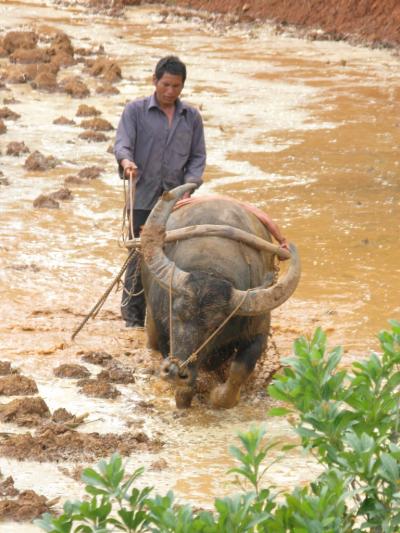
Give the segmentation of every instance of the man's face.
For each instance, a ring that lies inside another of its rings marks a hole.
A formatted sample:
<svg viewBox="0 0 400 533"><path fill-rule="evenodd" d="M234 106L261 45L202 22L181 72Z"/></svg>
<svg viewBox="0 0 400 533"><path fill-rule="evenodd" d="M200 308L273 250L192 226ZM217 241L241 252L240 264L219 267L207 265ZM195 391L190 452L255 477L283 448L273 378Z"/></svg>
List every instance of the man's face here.
<svg viewBox="0 0 400 533"><path fill-rule="evenodd" d="M181 75L176 75L165 72L162 77L158 81L154 74L153 78L153 82L155 86L156 96L159 103L161 107L168 107L173 105L181 93L184 85Z"/></svg>

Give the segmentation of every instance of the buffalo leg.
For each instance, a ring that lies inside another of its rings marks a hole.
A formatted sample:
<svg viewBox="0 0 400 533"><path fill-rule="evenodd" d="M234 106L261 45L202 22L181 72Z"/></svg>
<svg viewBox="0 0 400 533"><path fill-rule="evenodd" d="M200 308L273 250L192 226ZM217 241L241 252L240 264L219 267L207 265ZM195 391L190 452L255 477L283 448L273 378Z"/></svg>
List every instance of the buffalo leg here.
<svg viewBox="0 0 400 533"><path fill-rule="evenodd" d="M159 348L158 341L158 337L156 329L152 315L150 310L148 308L147 310L146 327L148 343L147 341L147 347L154 350L158 350Z"/></svg>
<svg viewBox="0 0 400 533"><path fill-rule="evenodd" d="M255 365L265 346L266 339L266 335L258 335L245 347L240 347L236 356L230 367L228 377L225 383L217 386L211 391L210 399L212 406L218 408L230 408L235 406L239 402L241 388L254 369Z"/></svg>
<svg viewBox="0 0 400 533"><path fill-rule="evenodd" d="M180 386L176 388L175 393L175 397L176 407L179 408L188 408L192 405L191 404L194 394L194 388L191 386Z"/></svg>

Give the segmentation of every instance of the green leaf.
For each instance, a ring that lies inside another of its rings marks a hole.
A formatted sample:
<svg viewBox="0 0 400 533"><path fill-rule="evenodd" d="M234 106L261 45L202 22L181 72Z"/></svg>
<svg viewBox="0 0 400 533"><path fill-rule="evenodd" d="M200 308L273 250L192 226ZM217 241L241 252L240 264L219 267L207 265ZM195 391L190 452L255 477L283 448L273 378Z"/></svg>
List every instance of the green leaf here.
<svg viewBox="0 0 400 533"><path fill-rule="evenodd" d="M289 414L290 414L294 411L293 410L283 407L276 407L269 409L269 411L267 412L267 416L283 416Z"/></svg>

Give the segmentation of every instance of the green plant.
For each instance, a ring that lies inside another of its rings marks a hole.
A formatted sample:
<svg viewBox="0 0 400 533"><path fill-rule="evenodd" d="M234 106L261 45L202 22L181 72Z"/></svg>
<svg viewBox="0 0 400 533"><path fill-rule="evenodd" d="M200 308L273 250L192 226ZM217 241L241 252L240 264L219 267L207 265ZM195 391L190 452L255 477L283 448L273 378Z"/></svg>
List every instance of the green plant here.
<svg viewBox="0 0 400 533"><path fill-rule="evenodd" d="M323 468L323 472L308 486L295 489L291 494L277 495L269 488L262 487L263 475L278 458L265 463L271 450L277 446L276 442L265 441L266 429L254 428L239 435L241 447L231 447L231 452L239 464L228 471L239 479L241 492L235 496L215 499L214 511L193 511L190 506L177 503L172 492L153 496L151 486L140 490L132 485L144 471L138 468L126 481L121 457L114 453L109 462L101 461L97 470L87 468L81 477L86 483L87 501L65 502L63 514L57 517L46 514L35 523L49 533L108 533L116 531L134 532L225 533L263 532L268 533L344 533L368 531L376 533L394 533L400 531L400 450L399 445L400 323L391 321L392 331L379 333L382 355L372 354L367 360L354 363L350 373L338 369L341 356L340 347L326 352L326 335L318 328L311 340L300 338L294 344L295 357L285 359L287 366L268 388L272 396L286 403L286 407L273 408L269 413L279 416L290 415L303 447L314 455ZM243 482L251 487L248 491Z"/></svg>
<svg viewBox="0 0 400 533"><path fill-rule="evenodd" d="M287 367L269 388L270 395L287 403L287 409L272 410L271 414L296 414L295 428L301 439L302 446L311 451L328 472L333 469L343 478L351 489L347 495L346 502L347 512L359 526L354 526L354 531L366 530L387 532L398 531L400 524L400 449L398 445L399 436L400 332L400 322L391 321L392 331L379 333L382 356L373 353L367 360L353 363L351 374L337 369L341 356L341 348L336 348L326 355L326 335L319 328L309 342L303 337L296 341L294 347L296 356L285 360Z"/></svg>

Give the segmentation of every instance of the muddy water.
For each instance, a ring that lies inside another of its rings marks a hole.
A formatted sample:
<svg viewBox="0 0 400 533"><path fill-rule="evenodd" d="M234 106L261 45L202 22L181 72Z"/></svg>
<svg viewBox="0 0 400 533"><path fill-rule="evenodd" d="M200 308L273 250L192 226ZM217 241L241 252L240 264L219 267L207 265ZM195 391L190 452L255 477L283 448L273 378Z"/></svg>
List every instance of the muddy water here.
<svg viewBox="0 0 400 533"><path fill-rule="evenodd" d="M34 379L51 411L64 406L73 414L90 413L80 431L121 433L132 427L164 442L161 452L141 451L128 459L128 470L143 464L148 468L142 483L154 484L158 491L174 490L179 498L208 507L216 494L233 492L224 473L233 462L227 450L238 432L255 423L265 423L271 436L286 441L294 440L289 424L264 417L270 402L260 386L248 389L239 407L224 413L209 410L204 399L198 400L189 412L175 412L172 391L154 375L160 356L147 350L144 332L126 331L119 317L119 293L111 295L101 313L71 343L70 334L105 290L126 255L118 245L123 198L112 155L106 151L112 142L90 143L77 138L81 130L76 112L81 103L95 106L115 127L125 101L151 92L151 70L158 57L176 51L188 64L189 76L183 96L201 109L205 123L209 158L204 187L195 194L218 192L256 204L277 220L288 239L298 244L303 264L303 277L295 296L272 315L274 337L280 354L289 354L293 340L320 325L329 332L331 344L343 344L346 363L377 347L375 335L392 318L399 318L399 249L400 192L398 147L400 136L398 59L387 52L351 47L342 43L309 42L275 34L270 27L215 29L200 20L184 21L159 14L158 7L129 8L125 18L114 19L75 8L65 8L34 2L3 2L0 7L2 32L19 27L42 29L46 26L66 31L75 46L96 51L100 45L121 64L124 76L117 95L102 96L95 93L99 81L85 74L81 63L64 70L63 74L81 74L92 92L83 102L59 93L49 94L32 90L28 84L9 84L0 93L0 101L14 97L17 103L7 105L22 116L16 121L6 121L8 131L0 137L1 168L11 185L0 186L1 238L0 306L1 358ZM113 400L91 399L80 393L75 381L54 377L53 368L64 362L84 364L95 377L99 366L82 363L81 356L93 351L105 351L136 373L135 385L116 385L122 395ZM69 474L77 464L73 456L70 463L19 462L3 456L0 467L4 475L13 475L18 489L32 488L48 497L82 497L82 488ZM66 177L94 164L105 169L99 179L71 187L74 197L55 210L33 209L32 202L39 194L57 191ZM270 470L266 480L286 489L312 478L318 470L311 460L295 452ZM61 164L51 171L31 172L22 167L26 156L5 156L7 143L23 140L30 149L60 158ZM12 434L28 431L12 424L1 424L1 431ZM76 125L53 125L59 115L75 120ZM28 531L29 525L8 524L9 531ZM0 59L2 69L9 65L7 59Z"/></svg>

